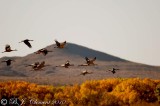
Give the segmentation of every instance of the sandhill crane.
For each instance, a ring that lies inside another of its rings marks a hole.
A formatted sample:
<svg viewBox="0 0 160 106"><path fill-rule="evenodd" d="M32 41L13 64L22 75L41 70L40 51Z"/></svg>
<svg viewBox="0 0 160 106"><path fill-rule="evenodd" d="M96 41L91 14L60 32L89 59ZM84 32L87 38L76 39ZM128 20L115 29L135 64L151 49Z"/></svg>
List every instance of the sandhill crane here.
<svg viewBox="0 0 160 106"><path fill-rule="evenodd" d="M78 66L87 66L94 65L98 65L93 62L96 60L96 57L92 58L94 59L88 59L90 58L86 57L85 56L86 64L82 64Z"/></svg>
<svg viewBox="0 0 160 106"><path fill-rule="evenodd" d="M7 66L10 66L12 61L15 61L11 59L8 59L1 62L6 62Z"/></svg>
<svg viewBox="0 0 160 106"><path fill-rule="evenodd" d="M66 63L55 67L62 67L69 68L69 66L74 66L74 64L70 64L68 60L67 59Z"/></svg>
<svg viewBox="0 0 160 106"><path fill-rule="evenodd" d="M42 61L40 64L39 63L35 69L36 70L40 70L44 67L48 66L50 65L45 65L45 61Z"/></svg>
<svg viewBox="0 0 160 106"><path fill-rule="evenodd" d="M86 76L84 75L88 74L92 74L94 72L89 72L86 70L84 71L82 71L80 75Z"/></svg>
<svg viewBox="0 0 160 106"><path fill-rule="evenodd" d="M43 70L44 67L49 66L51 65L45 65L45 61L40 62L42 63L36 62L32 64L27 66L32 66L32 70L36 70L34 71L39 70Z"/></svg>
<svg viewBox="0 0 160 106"><path fill-rule="evenodd" d="M114 68L111 70L107 70L113 73L114 74L117 72L115 71L120 69L116 69Z"/></svg>
<svg viewBox="0 0 160 106"><path fill-rule="evenodd" d="M16 51L18 51L16 49L14 50L13 51L8 43L5 47L5 51L1 53L9 52Z"/></svg>
<svg viewBox="0 0 160 106"><path fill-rule="evenodd" d="M18 43L24 42L29 48L33 48L32 47L29 41L34 41L32 40L26 39L24 40L23 40L20 42Z"/></svg>
<svg viewBox="0 0 160 106"><path fill-rule="evenodd" d="M31 66L33 70L34 69L40 64L39 62L35 62L35 63L27 65L26 67Z"/></svg>
<svg viewBox="0 0 160 106"><path fill-rule="evenodd" d="M53 47L56 48L64 48L64 47L66 43L66 41L65 41L61 43L56 40L55 39L56 45L58 47Z"/></svg>
<svg viewBox="0 0 160 106"><path fill-rule="evenodd" d="M52 52L54 51L50 51L44 48L39 50L33 53L37 54L41 54L41 53L45 56L49 53L47 52Z"/></svg>

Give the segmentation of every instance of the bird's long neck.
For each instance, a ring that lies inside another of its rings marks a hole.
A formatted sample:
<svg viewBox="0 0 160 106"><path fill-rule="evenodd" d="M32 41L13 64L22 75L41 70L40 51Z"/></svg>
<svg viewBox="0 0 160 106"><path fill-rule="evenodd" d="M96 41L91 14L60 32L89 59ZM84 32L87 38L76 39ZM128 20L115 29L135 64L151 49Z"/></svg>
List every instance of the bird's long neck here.
<svg viewBox="0 0 160 106"><path fill-rule="evenodd" d="M3 62L7 62L5 61L0 61Z"/></svg>
<svg viewBox="0 0 160 106"><path fill-rule="evenodd" d="M57 46L53 47L56 48L60 48Z"/></svg>
<svg viewBox="0 0 160 106"><path fill-rule="evenodd" d="M13 51L17 51L15 48L14 50L10 50Z"/></svg>
<svg viewBox="0 0 160 106"><path fill-rule="evenodd" d="M74 64L70 64L70 66L74 66Z"/></svg>
<svg viewBox="0 0 160 106"><path fill-rule="evenodd" d="M52 51L47 51L50 52L54 52Z"/></svg>

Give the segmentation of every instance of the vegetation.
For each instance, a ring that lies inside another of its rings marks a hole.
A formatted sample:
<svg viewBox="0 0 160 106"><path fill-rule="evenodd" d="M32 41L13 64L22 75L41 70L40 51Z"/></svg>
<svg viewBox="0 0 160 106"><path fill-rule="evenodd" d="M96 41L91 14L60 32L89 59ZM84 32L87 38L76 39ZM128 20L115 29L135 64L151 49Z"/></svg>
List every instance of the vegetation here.
<svg viewBox="0 0 160 106"><path fill-rule="evenodd" d="M15 97L22 101L23 100L26 105L29 106L37 104L48 105L52 105L52 106L56 104L62 106L115 106L130 105L132 106L137 105L135 106L141 105L145 105L154 106L159 105L160 97L160 80L145 79L135 78L125 78L127 79L119 78L115 78L113 79L97 80L87 81L83 83L80 85L67 86L55 87L51 85L39 85L32 83L21 81L16 81L0 82L0 98L8 98Z"/></svg>

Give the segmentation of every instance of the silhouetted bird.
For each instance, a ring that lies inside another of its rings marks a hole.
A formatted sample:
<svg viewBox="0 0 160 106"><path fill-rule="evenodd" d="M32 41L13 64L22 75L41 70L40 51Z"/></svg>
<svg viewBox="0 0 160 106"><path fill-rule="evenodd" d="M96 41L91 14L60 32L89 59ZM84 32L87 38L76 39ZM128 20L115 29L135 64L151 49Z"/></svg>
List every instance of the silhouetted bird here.
<svg viewBox="0 0 160 106"><path fill-rule="evenodd" d="M40 64L39 63L35 69L36 70L40 70L47 66L51 66L49 65L45 65L45 61L42 61Z"/></svg>
<svg viewBox="0 0 160 106"><path fill-rule="evenodd" d="M27 65L26 67L31 66L33 70L34 69L37 68L37 67L40 63L39 62L35 62L35 63Z"/></svg>
<svg viewBox="0 0 160 106"><path fill-rule="evenodd" d="M62 67L69 68L69 66L74 66L74 64L70 64L68 60L67 59L66 63L55 67Z"/></svg>
<svg viewBox="0 0 160 106"><path fill-rule="evenodd" d="M44 67L49 66L51 65L45 65L45 61L40 62L42 63L36 62L32 64L27 66L32 66L32 70L36 70L34 71L39 70L43 70Z"/></svg>
<svg viewBox="0 0 160 106"><path fill-rule="evenodd" d="M12 61L15 61L11 59L8 59L1 62L6 62L7 66L10 66Z"/></svg>
<svg viewBox="0 0 160 106"><path fill-rule="evenodd" d="M64 48L64 47L66 43L66 41L65 41L61 43L56 40L55 39L56 45L58 47L53 47L56 48Z"/></svg>
<svg viewBox="0 0 160 106"><path fill-rule="evenodd" d="M116 69L114 68L111 70L107 70L110 71L114 74L117 72L115 71L120 69Z"/></svg>
<svg viewBox="0 0 160 106"><path fill-rule="evenodd" d="M50 51L44 48L42 49L41 49L35 52L35 54L41 54L41 53L45 56L49 53L47 52L52 52L54 51Z"/></svg>
<svg viewBox="0 0 160 106"><path fill-rule="evenodd" d="M86 64L82 64L78 66L85 66L94 65L98 65L93 62L96 60L96 57L92 58L94 59L88 59L90 58L86 57L85 56Z"/></svg>
<svg viewBox="0 0 160 106"><path fill-rule="evenodd" d="M11 49L10 45L7 44L5 47L5 51L1 53L7 52L18 51L16 49L14 50Z"/></svg>
<svg viewBox="0 0 160 106"><path fill-rule="evenodd" d="M86 70L84 71L82 71L80 75L84 75L85 76L87 74L92 74L94 72L89 72Z"/></svg>
<svg viewBox="0 0 160 106"><path fill-rule="evenodd" d="M32 40L26 39L18 43L24 42L29 48L33 48L32 47L29 41L34 41Z"/></svg>

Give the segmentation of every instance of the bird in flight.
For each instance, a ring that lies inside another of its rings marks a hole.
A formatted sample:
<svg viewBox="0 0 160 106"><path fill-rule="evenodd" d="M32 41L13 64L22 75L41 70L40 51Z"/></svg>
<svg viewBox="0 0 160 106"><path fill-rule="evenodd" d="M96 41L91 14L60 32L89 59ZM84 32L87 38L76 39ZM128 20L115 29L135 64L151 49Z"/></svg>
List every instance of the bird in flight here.
<svg viewBox="0 0 160 106"><path fill-rule="evenodd" d="M90 59L87 57L85 57L86 63L84 64L78 65L81 66L87 66L94 65L98 65L93 62L96 60L96 57L92 58L94 59Z"/></svg>
<svg viewBox="0 0 160 106"><path fill-rule="evenodd" d="M62 42L61 43L56 40L55 39L56 45L57 46L53 48L64 48L65 44L66 46L66 41Z"/></svg>
<svg viewBox="0 0 160 106"><path fill-rule="evenodd" d="M32 40L26 39L24 40L23 40L20 42L19 43L23 42L30 48L32 48L32 46L29 41L34 41Z"/></svg>
<svg viewBox="0 0 160 106"><path fill-rule="evenodd" d="M52 52L54 51L50 51L45 48L39 50L33 53L37 54L41 54L41 53L45 56L49 53L47 52Z"/></svg>
<svg viewBox="0 0 160 106"><path fill-rule="evenodd" d="M33 69L37 67L40 63L39 62L35 62L35 63L27 65L26 67L31 66Z"/></svg>
<svg viewBox="0 0 160 106"><path fill-rule="evenodd" d="M15 61L11 59L8 59L1 62L6 62L6 65L9 66L11 65L12 61Z"/></svg>
<svg viewBox="0 0 160 106"><path fill-rule="evenodd" d="M87 70L83 70L85 71L82 71L80 75L86 76L84 75L88 74L92 74L94 72L88 72Z"/></svg>
<svg viewBox="0 0 160 106"><path fill-rule="evenodd" d="M41 63L37 65L37 67L33 70L43 70L44 67L49 66L51 65L45 65L45 61L42 61Z"/></svg>
<svg viewBox="0 0 160 106"><path fill-rule="evenodd" d="M26 66L26 67L31 66L33 68L31 69L35 71L38 70L43 70L44 67L49 66L51 65L45 65L45 61L43 61L40 63L41 62L36 62L32 64Z"/></svg>
<svg viewBox="0 0 160 106"><path fill-rule="evenodd" d="M120 69L116 69L114 68L111 70L107 70L113 73L114 74L117 72L115 71Z"/></svg>
<svg viewBox="0 0 160 106"><path fill-rule="evenodd" d="M16 50L12 50L10 45L8 43L5 47L5 51L1 52L3 53L7 52L18 51L15 49Z"/></svg>
<svg viewBox="0 0 160 106"><path fill-rule="evenodd" d="M74 66L74 64L70 64L70 63L67 59L66 63L55 67L62 67L69 68L69 66Z"/></svg>

